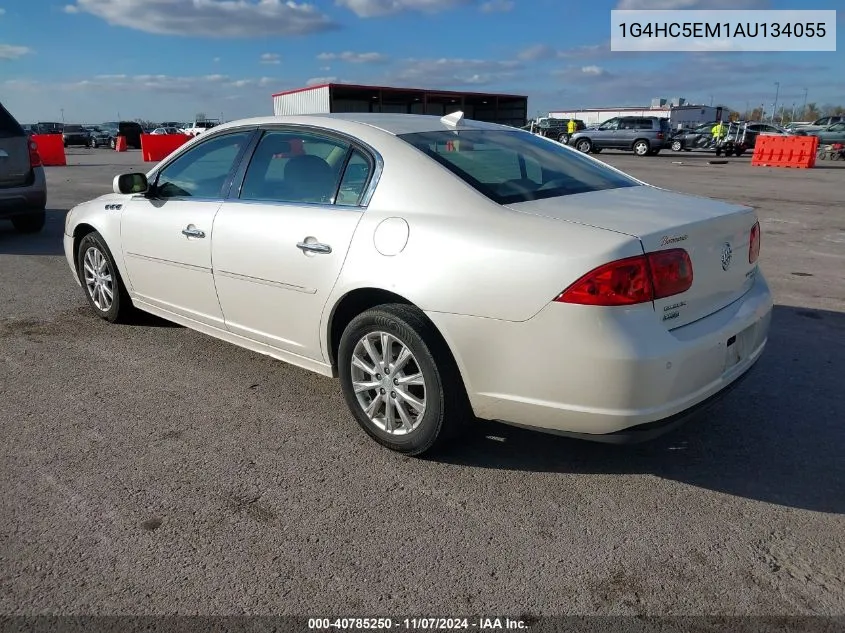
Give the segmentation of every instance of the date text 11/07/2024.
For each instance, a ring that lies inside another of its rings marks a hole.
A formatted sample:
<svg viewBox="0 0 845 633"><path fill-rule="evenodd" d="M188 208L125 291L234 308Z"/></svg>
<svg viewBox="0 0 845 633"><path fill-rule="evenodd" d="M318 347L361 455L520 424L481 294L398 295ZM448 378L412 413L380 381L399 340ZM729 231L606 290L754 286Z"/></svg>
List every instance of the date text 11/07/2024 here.
<svg viewBox="0 0 845 633"><path fill-rule="evenodd" d="M710 23L706 22L664 23L638 22L624 23L618 24L623 38L682 38L686 39L755 38L825 38L827 34L825 22L791 23L764 22Z"/></svg>
<svg viewBox="0 0 845 633"><path fill-rule="evenodd" d="M526 630L530 629L530 623L524 619L514 618L487 617L477 618L404 618L400 619L382 618L308 618L308 629L315 630L388 630L392 629L413 630L462 630L487 631L510 630Z"/></svg>

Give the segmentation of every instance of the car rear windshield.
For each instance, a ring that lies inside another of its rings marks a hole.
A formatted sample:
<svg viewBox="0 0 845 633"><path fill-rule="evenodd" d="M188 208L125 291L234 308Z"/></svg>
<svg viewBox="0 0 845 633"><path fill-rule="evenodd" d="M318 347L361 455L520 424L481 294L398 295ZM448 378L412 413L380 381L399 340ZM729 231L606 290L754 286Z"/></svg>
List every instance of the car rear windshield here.
<svg viewBox="0 0 845 633"><path fill-rule="evenodd" d="M576 151L554 142L526 132L501 130L482 130L450 131L445 130L401 135L399 137L423 152L490 199L500 204L511 204L528 201L640 185L636 181L605 166Z"/></svg>
<svg viewBox="0 0 845 633"><path fill-rule="evenodd" d="M83 132L84 130L83 126L77 125L67 125L65 126L64 127L64 132L69 133L74 133Z"/></svg>
<svg viewBox="0 0 845 633"><path fill-rule="evenodd" d="M12 115L0 104L0 138L9 138L25 136L25 133L23 129Z"/></svg>

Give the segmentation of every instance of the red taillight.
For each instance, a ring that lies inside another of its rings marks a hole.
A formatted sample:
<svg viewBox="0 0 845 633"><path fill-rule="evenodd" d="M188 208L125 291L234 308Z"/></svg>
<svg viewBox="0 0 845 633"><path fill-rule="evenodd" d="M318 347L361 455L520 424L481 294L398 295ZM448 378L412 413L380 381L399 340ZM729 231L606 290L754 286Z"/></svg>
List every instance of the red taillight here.
<svg viewBox="0 0 845 633"><path fill-rule="evenodd" d="M645 256L637 256L609 263L597 268L577 281L554 300L560 302L584 305L611 306L631 305L653 300L653 289Z"/></svg>
<svg viewBox="0 0 845 633"><path fill-rule="evenodd" d="M647 254L654 290L654 299L659 299L686 292L693 284L693 269L689 254L683 249L664 250Z"/></svg>
<svg viewBox="0 0 845 633"><path fill-rule="evenodd" d="M759 256L761 245L761 231L759 223L757 221L751 230L749 245L749 263L755 263Z"/></svg>
<svg viewBox="0 0 845 633"><path fill-rule="evenodd" d="M33 168L37 167L42 166L43 163L37 148L37 144L33 141L29 141L29 153L30 167Z"/></svg>
<svg viewBox="0 0 845 633"><path fill-rule="evenodd" d="M656 135L657 139L663 139L664 137L664 136L663 132L658 132Z"/></svg>
<svg viewBox="0 0 845 633"><path fill-rule="evenodd" d="M692 265L688 253L682 249L672 249L619 260L599 267L577 281L557 297L554 301L581 305L610 306L633 305L682 293L691 287L693 279Z"/></svg>

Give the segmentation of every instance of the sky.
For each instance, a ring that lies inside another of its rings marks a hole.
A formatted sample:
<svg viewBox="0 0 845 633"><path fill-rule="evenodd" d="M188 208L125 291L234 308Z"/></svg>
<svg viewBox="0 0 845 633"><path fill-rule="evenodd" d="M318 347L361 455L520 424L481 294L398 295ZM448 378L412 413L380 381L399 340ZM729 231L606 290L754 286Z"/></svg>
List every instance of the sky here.
<svg viewBox="0 0 845 633"><path fill-rule="evenodd" d="M673 8L721 9L836 9L842 0L483 0L119 0L0 0L0 100L22 123L57 121L93 123L119 119L190 121L197 113L228 120L272 113L272 93L328 82L523 94L529 96L529 116L574 108L648 105L654 97L682 97L693 103L727 105L739 110L772 104L777 90L780 103L802 105L806 88L808 103L845 105L845 55L840 45L835 53L736 53L610 52L610 10ZM845 10L837 12L839 30L843 30Z"/></svg>

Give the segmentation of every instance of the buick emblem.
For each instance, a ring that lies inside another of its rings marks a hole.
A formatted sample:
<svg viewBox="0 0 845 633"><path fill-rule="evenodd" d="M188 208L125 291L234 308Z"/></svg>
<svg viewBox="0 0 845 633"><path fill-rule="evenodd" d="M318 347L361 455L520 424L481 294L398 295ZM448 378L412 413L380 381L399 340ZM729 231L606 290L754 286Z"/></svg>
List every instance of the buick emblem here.
<svg viewBox="0 0 845 633"><path fill-rule="evenodd" d="M732 260L732 249L730 243L725 243L721 255L721 263L723 271L727 271L731 264Z"/></svg>

